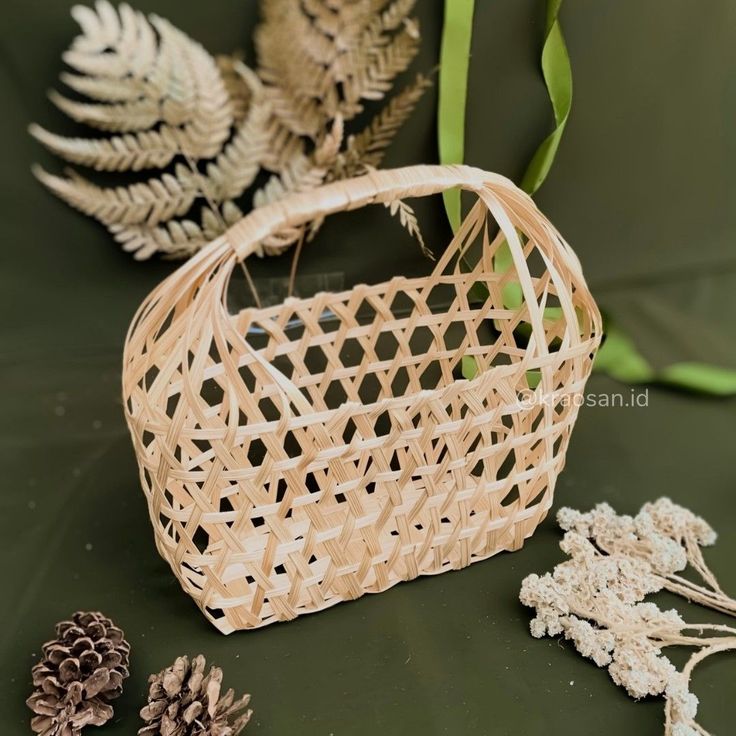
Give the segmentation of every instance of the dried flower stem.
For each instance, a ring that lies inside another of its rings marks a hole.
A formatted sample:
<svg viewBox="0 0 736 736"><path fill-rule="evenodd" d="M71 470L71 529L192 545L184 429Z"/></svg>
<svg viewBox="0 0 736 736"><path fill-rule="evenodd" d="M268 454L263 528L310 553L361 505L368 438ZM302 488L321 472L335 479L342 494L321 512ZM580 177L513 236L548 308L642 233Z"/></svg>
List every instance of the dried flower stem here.
<svg viewBox="0 0 736 736"><path fill-rule="evenodd" d="M288 297L293 296L295 286L298 263L304 244L306 231L301 229L294 251L291 264L287 293Z"/></svg>
<svg viewBox="0 0 736 736"><path fill-rule="evenodd" d="M690 658L682 670L682 675L688 683L691 678L694 668L708 657L714 654L736 650L736 637L729 637L702 648L695 652ZM678 736L676 715L673 711L674 707L671 700L667 698L665 706L665 736ZM708 732L704 730L701 726L693 721L689 726L700 736L709 736Z"/></svg>
<svg viewBox="0 0 736 736"><path fill-rule="evenodd" d="M662 611L653 603L643 601L648 594L665 589L694 602L736 616L736 601L724 593L702 556L700 546L712 544L717 536L705 521L666 498L644 506L636 517L617 515L609 505L601 504L586 514L564 507L557 516L561 527L567 531L560 546L570 557L545 576L530 575L523 581L520 600L537 611L530 625L533 637L564 634L582 655L591 659L599 666L606 666L614 682L624 687L634 699L656 694L665 697L665 736L709 736L695 720L699 700L689 691L689 681L694 667L712 654L736 650L736 627L719 624L685 622L676 610ZM680 673L661 650L675 645L698 648ZM689 565L697 571L706 585L695 584L678 574Z"/></svg>
<svg viewBox="0 0 736 736"><path fill-rule="evenodd" d="M663 589L678 595L690 601L718 611L728 615L736 615L736 601L725 594L707 590L676 575L666 579L663 585Z"/></svg>

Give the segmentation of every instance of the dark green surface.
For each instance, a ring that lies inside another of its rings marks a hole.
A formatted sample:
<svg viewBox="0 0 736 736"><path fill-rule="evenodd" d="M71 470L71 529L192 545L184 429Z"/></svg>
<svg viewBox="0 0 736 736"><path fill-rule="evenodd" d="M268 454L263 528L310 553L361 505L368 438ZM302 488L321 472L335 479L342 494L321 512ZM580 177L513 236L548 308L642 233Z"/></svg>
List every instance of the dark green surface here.
<svg viewBox="0 0 736 736"><path fill-rule="evenodd" d="M252 692L256 715L249 734L315 736L433 734L661 734L662 702L633 703L606 676L557 641L533 641L526 632L529 613L515 600L524 574L548 569L560 558L555 527L549 519L523 549L439 578L423 579L284 625L223 637L206 623L156 554L119 401L120 352L127 323L142 298L173 265L159 262L136 264L118 250L100 227L53 199L29 175L32 160L54 164L24 132L32 119L58 130L75 130L42 96L60 70L59 56L76 30L65 0L22 2L4 3L0 48L2 218L0 355L2 374L0 529L4 564L0 619L0 734L28 734L29 668L56 621L78 608L101 608L124 626L133 645L133 671L115 718L100 734L134 734L148 673L163 667L179 654L201 652L225 668L227 684ZM706 3L567 0L561 15L573 64L576 97L570 122L553 171L537 200L577 249L599 301L615 313L657 365L676 359L707 359L736 367L736 207L736 42L736 7L728 0ZM722 536L708 556L726 589L736 590L736 513L733 453L736 404L651 390L647 409L583 408L556 499L583 508L605 499L622 511L634 511L645 501L667 493L710 519ZM521 0L478 1L471 71L467 161L516 177L552 123L537 66L543 11L541 3ZM304 256L303 273L341 272L347 284L426 268L416 249L381 209L335 218ZM147 0L138 7L161 13L216 52L247 45L255 18L255 2L228 0L193 3ZM704 725L721 736L732 733L735 656L706 663L695 680ZM391 153L388 165L435 160L433 103L427 98ZM425 51L418 68L431 68L439 50L440 3L421 1ZM420 208L428 239L437 247L447 234L439 200ZM629 390L597 376L588 386L595 393ZM261 275L289 272L286 259L262 265Z"/></svg>

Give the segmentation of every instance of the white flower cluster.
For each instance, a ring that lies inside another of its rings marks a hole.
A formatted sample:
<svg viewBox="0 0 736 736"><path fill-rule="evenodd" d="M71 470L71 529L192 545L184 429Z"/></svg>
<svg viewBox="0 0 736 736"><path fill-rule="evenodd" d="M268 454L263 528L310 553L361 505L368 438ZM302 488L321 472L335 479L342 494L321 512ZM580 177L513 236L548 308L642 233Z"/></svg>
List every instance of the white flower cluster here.
<svg viewBox="0 0 736 736"><path fill-rule="evenodd" d="M712 546L717 541L717 534L706 521L689 510L674 503L669 498L663 497L655 502L644 504L641 512L649 515L659 532L679 541L688 539L692 539L700 545L705 546Z"/></svg>
<svg viewBox="0 0 736 736"><path fill-rule="evenodd" d="M644 506L635 517L619 515L607 504L600 504L586 514L565 507L557 514L560 525L566 532L560 546L569 558L544 575L530 574L522 583L520 599L524 605L534 608L536 613L529 626L534 637L565 635L581 655L608 669L613 681L626 689L632 697L662 696L667 699L667 736L698 736L706 733L694 722L699 700L688 689L688 677L680 673L662 652L663 647L681 643L688 627L675 609L664 611L653 603L643 601L648 594L661 590L667 582L667 576L683 570L688 564L687 545L713 544L716 535L705 521L666 498Z"/></svg>
<svg viewBox="0 0 736 736"><path fill-rule="evenodd" d="M589 539L600 549L610 554L620 552L637 557L649 563L654 573L667 577L684 570L688 563L687 545L709 545L715 543L716 535L712 528L701 518L667 498L662 498L655 502L645 504L636 516L619 515L605 502L585 514L570 508L563 508L558 512L557 520L562 529L575 532Z"/></svg>
<svg viewBox="0 0 736 736"><path fill-rule="evenodd" d="M655 656L663 662L657 664L657 672L676 671L656 647L641 645L650 639L678 633L685 624L675 610L663 611L654 604L642 601L647 594L658 591L661 587L660 579L650 574L648 566L640 560L619 554L608 555L598 552L588 540L573 532L567 532L560 547L572 557L559 565L552 572L540 576L533 573L523 580L520 596L521 602L537 611L530 624L531 634L537 638L562 634L573 642L580 654L591 659L599 666L608 666L614 680L625 687L635 697L663 693L668 681L662 674L657 685L642 686L640 681L641 667L635 663L646 654L648 658Z"/></svg>

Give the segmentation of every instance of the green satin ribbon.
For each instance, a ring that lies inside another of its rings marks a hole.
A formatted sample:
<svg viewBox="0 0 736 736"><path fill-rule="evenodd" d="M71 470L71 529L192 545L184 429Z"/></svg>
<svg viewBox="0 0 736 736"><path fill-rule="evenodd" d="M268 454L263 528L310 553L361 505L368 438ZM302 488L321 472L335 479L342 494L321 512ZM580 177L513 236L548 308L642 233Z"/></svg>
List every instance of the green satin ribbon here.
<svg viewBox="0 0 736 736"><path fill-rule="evenodd" d="M473 0L446 0L439 85L440 93L438 120L440 159L441 163L462 163L464 154L464 134L469 54L472 31ZM594 369L606 373L615 379L629 383L656 383L698 393L721 396L736 395L736 370L697 362L679 362L658 370L652 367L636 347L632 339L614 324L607 322L604 341L597 354ZM571 64L558 18L562 0L547 0L545 34L541 60L542 71L554 115L555 127L536 150L522 178L520 187L532 196L546 179L553 163L571 110L573 89ZM445 193L445 207L454 232L460 224L460 190ZM504 305L508 308L520 308L523 299L519 283L510 282L503 289ZM503 273L514 265L507 245L502 244L493 258L496 272ZM460 372L466 379L477 375L477 364L471 356L464 356ZM487 290L479 283L473 286L479 298L487 298ZM546 318L555 318L558 310L545 311ZM537 376L528 376L530 387L537 382Z"/></svg>
<svg viewBox="0 0 736 736"><path fill-rule="evenodd" d="M594 369L607 374L617 380L627 383L650 383L673 387L695 393L724 397L736 395L736 370L699 362L678 362L656 370L638 350L632 339L616 325L606 320L604 342L597 352Z"/></svg>
<svg viewBox="0 0 736 736"><path fill-rule="evenodd" d="M552 166L571 110L573 93L572 72L570 61L558 17L562 0L549 0L547 4L547 12L544 41L541 62L542 71L554 115L555 128L544 140L536 150L522 177L521 188L530 195L534 194L545 180ZM520 284L512 282L506 285L503 290L504 303L507 308L520 308L522 301ZM499 248L494 259L494 267L497 272L504 273L514 264L508 246L504 243Z"/></svg>
<svg viewBox="0 0 736 736"><path fill-rule="evenodd" d="M438 100L438 139L440 164L461 164L464 160L465 121L468 74L474 5L474 0L446 0L440 57L440 64ZM443 193L443 197L448 218L454 232L459 227L461 219L460 190L456 188Z"/></svg>

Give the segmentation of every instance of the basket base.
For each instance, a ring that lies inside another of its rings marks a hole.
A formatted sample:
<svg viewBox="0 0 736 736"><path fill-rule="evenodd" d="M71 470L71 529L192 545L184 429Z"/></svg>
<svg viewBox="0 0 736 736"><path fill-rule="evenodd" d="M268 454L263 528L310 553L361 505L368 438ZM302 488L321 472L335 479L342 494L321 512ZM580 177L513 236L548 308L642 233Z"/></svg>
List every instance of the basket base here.
<svg viewBox="0 0 736 736"><path fill-rule="evenodd" d="M377 580L370 581L356 594L347 589L298 607L275 606L280 610L272 615L261 617L241 604L218 609L199 602L196 595L202 591L194 591L184 582L183 587L195 600L206 617L221 633L229 634L235 631L261 628L273 623L292 620L300 616L321 611L343 602L359 598L366 594L383 592L402 582L406 582L422 576L437 575L453 570L463 569L473 563L482 561L502 552L512 552L521 549L526 539L532 535L537 527L546 517L553 501L553 488L547 488L533 505L501 519L495 519L486 525L486 545L476 545L476 551L472 551L471 534L459 535L443 559L437 560L430 559L430 564L418 567L416 561L417 548L413 545L410 550L405 550L405 559L414 561L414 565L407 565L402 575L393 575L386 584L380 585ZM244 568L239 565L231 565L222 579L232 585L244 579ZM270 602L275 603L273 596Z"/></svg>

